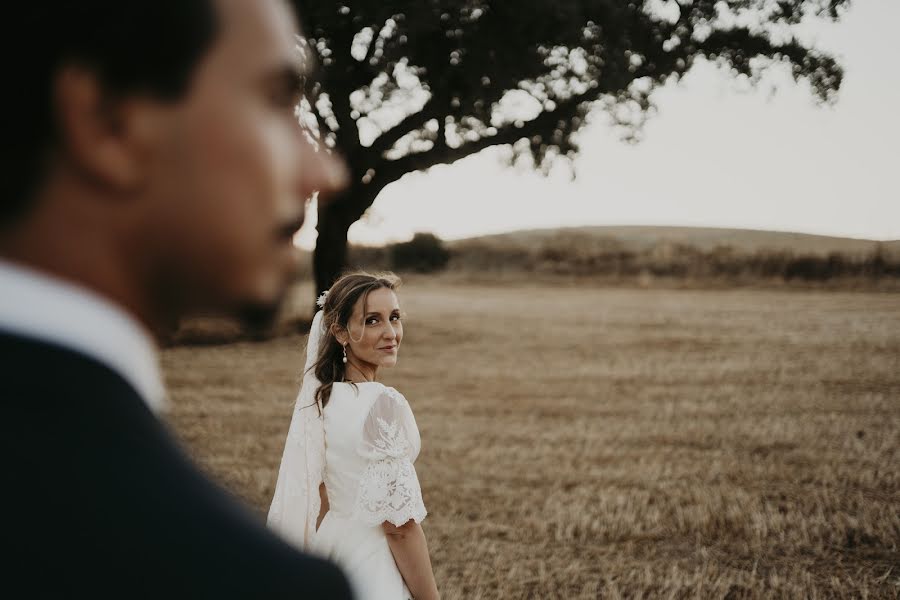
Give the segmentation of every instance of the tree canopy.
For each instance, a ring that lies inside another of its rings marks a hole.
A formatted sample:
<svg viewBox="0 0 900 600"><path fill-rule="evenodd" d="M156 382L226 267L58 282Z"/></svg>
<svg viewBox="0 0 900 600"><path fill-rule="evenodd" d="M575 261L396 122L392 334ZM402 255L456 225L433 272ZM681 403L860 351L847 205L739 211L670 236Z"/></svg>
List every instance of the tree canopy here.
<svg viewBox="0 0 900 600"><path fill-rule="evenodd" d="M344 154L354 182L344 194L319 209L318 238L314 261L317 289L327 289L346 263L347 229L364 214L383 188L408 173L451 162L493 146L507 146L511 162L523 161L546 172L556 161L572 159L578 152L577 135L592 110L604 110L633 133L638 131L651 106L650 93L668 80L681 78L699 58L713 61L735 76L745 76L754 84L771 65L787 63L796 82L806 81L816 99L831 102L841 85L843 70L833 57L803 43L792 33L798 24L809 19L839 19L851 0L468 0L347 0L337 3L293 0L300 13L308 50L319 64L318 75L309 82L304 116L323 144Z"/></svg>

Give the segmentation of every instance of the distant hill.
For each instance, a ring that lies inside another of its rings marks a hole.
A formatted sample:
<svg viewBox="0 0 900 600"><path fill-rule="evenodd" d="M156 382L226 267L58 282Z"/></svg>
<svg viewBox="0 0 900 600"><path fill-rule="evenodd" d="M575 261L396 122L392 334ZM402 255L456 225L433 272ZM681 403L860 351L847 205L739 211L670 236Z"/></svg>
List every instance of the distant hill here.
<svg viewBox="0 0 900 600"><path fill-rule="evenodd" d="M749 253L760 251L788 251L794 254L822 256L835 252L852 256L871 255L879 242L870 240L763 230L693 227L653 226L592 226L565 228L528 230L469 238L447 242L449 248L470 246L473 242L484 246L499 247L508 245L521 247L536 244L544 244L551 240L561 241L565 239L584 240L594 237L612 242L617 242L626 248L638 252L663 244L683 245L690 246L702 251L708 251L718 247L729 246L738 252ZM881 242L884 251L889 254L900 255L900 240Z"/></svg>
<svg viewBox="0 0 900 600"><path fill-rule="evenodd" d="M764 230L662 226L592 226L584 227L526 230L447 241L443 241L430 234L417 234L412 241L385 246L350 246L348 267L372 270L389 269L401 272L430 272L445 271L456 276L476 278L555 276L600 278L607 282L645 280L650 276L671 281L711 282L718 286L794 281L833 284L855 289L875 285L893 290L900 290L900 240L882 241ZM311 261L306 253L298 280L312 279Z"/></svg>

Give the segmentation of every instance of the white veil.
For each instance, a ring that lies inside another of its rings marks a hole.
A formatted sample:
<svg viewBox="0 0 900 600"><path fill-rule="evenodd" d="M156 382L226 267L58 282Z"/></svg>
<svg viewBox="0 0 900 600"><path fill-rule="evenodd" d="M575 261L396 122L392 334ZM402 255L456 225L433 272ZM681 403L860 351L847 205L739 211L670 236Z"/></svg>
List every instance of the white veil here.
<svg viewBox="0 0 900 600"><path fill-rule="evenodd" d="M314 317L310 330L303 376L286 441L273 498L266 524L302 550L308 550L315 528L321 505L319 486L323 482L325 459L324 423L314 395L320 384L311 368L317 358L320 342L325 333L323 323L323 313L320 309Z"/></svg>

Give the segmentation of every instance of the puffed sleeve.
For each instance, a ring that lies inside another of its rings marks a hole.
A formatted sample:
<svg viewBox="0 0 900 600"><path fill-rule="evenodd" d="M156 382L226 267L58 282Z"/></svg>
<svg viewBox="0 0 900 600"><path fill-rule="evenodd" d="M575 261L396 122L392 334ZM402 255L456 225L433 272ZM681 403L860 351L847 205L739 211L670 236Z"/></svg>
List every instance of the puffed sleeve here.
<svg viewBox="0 0 900 600"><path fill-rule="evenodd" d="M421 444L418 429L409 404L401 394L392 388L382 390L369 411L363 427L362 438L358 448L358 454L367 460L367 465L360 479L352 515L355 520L374 526L387 521L399 527L411 519L421 523L427 514L422 497L421 489L413 463L418 455Z"/></svg>

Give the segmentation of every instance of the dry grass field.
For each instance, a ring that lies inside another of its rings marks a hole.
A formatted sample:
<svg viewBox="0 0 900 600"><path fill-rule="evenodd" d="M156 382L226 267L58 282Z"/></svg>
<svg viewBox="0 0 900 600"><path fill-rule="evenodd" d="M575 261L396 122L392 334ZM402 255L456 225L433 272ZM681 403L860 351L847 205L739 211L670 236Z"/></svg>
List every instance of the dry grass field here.
<svg viewBox="0 0 900 600"><path fill-rule="evenodd" d="M424 448L416 464L430 516L423 522L444 599L513 598L899 598L900 589L900 294L785 290L678 290L459 284L422 279L409 281L401 291L406 331L400 366L382 376L410 399L422 434ZM263 516L270 501L303 358L305 337L296 335L265 342L167 349L162 357L172 398L171 422L192 455ZM312 292L304 287L297 298L308 307Z"/></svg>

